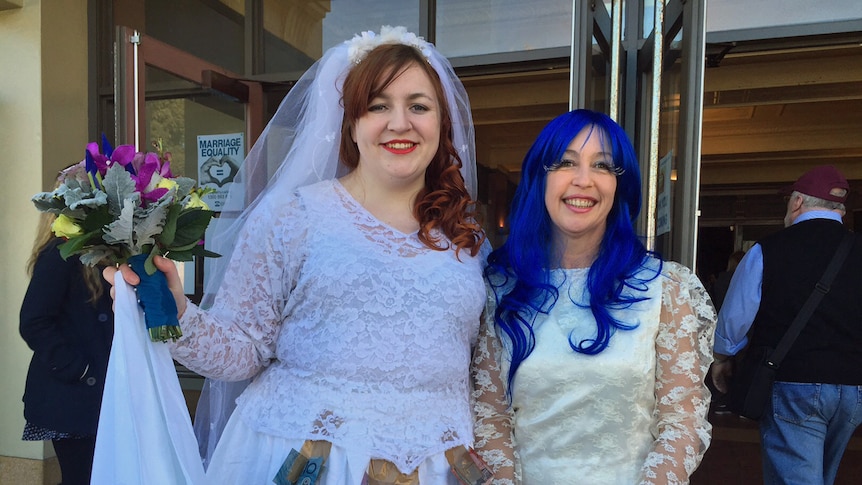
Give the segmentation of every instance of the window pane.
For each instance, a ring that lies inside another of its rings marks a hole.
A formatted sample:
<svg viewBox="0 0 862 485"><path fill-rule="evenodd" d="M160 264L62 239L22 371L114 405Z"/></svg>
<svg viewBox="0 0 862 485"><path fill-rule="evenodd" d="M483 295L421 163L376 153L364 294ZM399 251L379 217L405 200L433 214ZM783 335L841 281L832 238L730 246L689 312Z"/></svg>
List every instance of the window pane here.
<svg viewBox="0 0 862 485"><path fill-rule="evenodd" d="M304 71L329 48L351 38L357 33L368 30L379 31L382 25L403 26L414 32L418 32L419 0L342 0L320 1L294 0L264 0L265 73L292 72Z"/></svg>
<svg viewBox="0 0 862 485"><path fill-rule="evenodd" d="M146 33L157 39L205 60L221 66L233 72L243 73L243 41L245 0L225 0L221 2L202 0L146 0L145 9Z"/></svg>
<svg viewBox="0 0 862 485"><path fill-rule="evenodd" d="M368 30L379 31L382 25L405 26L410 32L418 32L419 26L419 0L332 0L331 5L331 10L324 20L324 49L328 48L353 37L357 33Z"/></svg>
<svg viewBox="0 0 862 485"><path fill-rule="evenodd" d="M214 92L155 67L146 66L146 131L148 146L141 148L151 151L150 142L161 141L164 151L171 152L172 158L171 169L174 174L198 179L197 135L233 133L243 133L245 129L244 104Z"/></svg>
<svg viewBox="0 0 862 485"><path fill-rule="evenodd" d="M438 49L447 57L456 57L522 51L571 46L572 0L437 0L437 31L436 36Z"/></svg>
<svg viewBox="0 0 862 485"><path fill-rule="evenodd" d="M841 22L862 19L862 3L857 0L836 0L813 2L809 0L761 0L753 2L749 0L716 0L707 3L707 32L712 33L730 31L753 30L749 35L753 38L764 38L777 36L768 32L768 29L793 25L797 26L810 25L808 29L798 29L796 35L818 34L836 32L840 32L848 27Z"/></svg>

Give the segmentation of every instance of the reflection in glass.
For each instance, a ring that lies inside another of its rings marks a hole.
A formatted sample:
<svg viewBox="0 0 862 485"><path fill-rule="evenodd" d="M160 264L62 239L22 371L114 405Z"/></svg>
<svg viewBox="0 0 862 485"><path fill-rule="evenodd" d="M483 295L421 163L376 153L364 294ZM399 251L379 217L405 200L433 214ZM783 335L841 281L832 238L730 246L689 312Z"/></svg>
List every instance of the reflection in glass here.
<svg viewBox="0 0 862 485"><path fill-rule="evenodd" d="M243 72L244 52L244 24L245 0L226 0L220 1L198 0L146 0L145 5L146 34L198 57L237 73Z"/></svg>
<svg viewBox="0 0 862 485"><path fill-rule="evenodd" d="M197 84L184 80L164 71L148 66L146 70L146 125L145 129L147 145L141 149L152 150L151 142L161 140L164 151L171 152L173 174L197 179L197 168L198 162L196 142L198 135L237 133L244 133L245 127L244 104L216 92L205 90Z"/></svg>
<svg viewBox="0 0 862 485"><path fill-rule="evenodd" d="M654 29L655 15L655 0L644 0L643 5L643 32L642 37L647 38L651 35Z"/></svg>
<svg viewBox="0 0 862 485"><path fill-rule="evenodd" d="M323 50L349 39L359 32L370 30L377 32L382 25L403 26L412 32L419 33L419 0L333 0L325 3L330 4L330 11L323 20Z"/></svg>
<svg viewBox="0 0 862 485"><path fill-rule="evenodd" d="M609 79L611 67L610 60L610 52L605 52L595 35L593 34L591 48L591 82L587 84L589 92L587 93L586 108L605 113L610 113L609 96Z"/></svg>
<svg viewBox="0 0 862 485"><path fill-rule="evenodd" d="M522 51L571 46L572 0L437 0L437 47L445 56L453 57Z"/></svg>
<svg viewBox="0 0 862 485"><path fill-rule="evenodd" d="M661 76L658 137L658 155L660 159L671 155L670 176L678 171L680 123L680 100L682 85L682 65L680 52L683 33L681 29L668 49L664 54L665 61ZM656 249L663 254L672 254L673 232L681 229L671 224L670 232L660 235L656 239ZM674 208L676 197L676 189L677 182L672 182L669 192L669 206L667 210L670 215L674 214ZM680 222L673 217L672 222Z"/></svg>
<svg viewBox="0 0 862 485"><path fill-rule="evenodd" d="M303 72L329 48L351 38L358 33L368 30L379 31L382 25L402 25L417 33L419 28L419 0L334 0L328 1L290 0L263 0L264 41L264 73Z"/></svg>
<svg viewBox="0 0 862 485"><path fill-rule="evenodd" d="M833 33L842 28L841 23L850 19L862 19L862 3L857 0L834 0L815 2L800 0L760 0L755 2L743 0L708 1L707 22L707 31L711 33L727 31L751 30L755 31L755 36L771 37L770 29L794 25L799 27L799 35L803 35L803 26L808 26L808 33ZM812 29L811 25L816 25L816 29Z"/></svg>

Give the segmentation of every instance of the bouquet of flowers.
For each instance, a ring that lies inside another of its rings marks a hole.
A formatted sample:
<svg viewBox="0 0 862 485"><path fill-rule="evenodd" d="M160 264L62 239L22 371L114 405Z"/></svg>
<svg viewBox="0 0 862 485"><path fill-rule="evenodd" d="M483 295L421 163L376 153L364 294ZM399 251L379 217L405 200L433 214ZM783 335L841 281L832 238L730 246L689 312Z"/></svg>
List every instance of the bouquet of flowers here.
<svg viewBox="0 0 862 485"><path fill-rule="evenodd" d="M55 235L67 240L58 247L64 259L77 254L86 265L113 265L128 262L142 279L137 291L150 337L154 342L181 337L174 299L168 290L164 275L154 267L153 258L158 255L177 261L192 261L194 256L215 257L220 256L203 248L203 236L213 214L200 198L211 190L197 187L193 179L173 176L170 167L170 153L163 153L160 141L153 144L156 152L140 153L132 145L123 145L113 148L103 136L101 153L97 143L88 143L84 159L61 172L56 190L35 194L32 200L39 211L57 214L52 229Z"/></svg>

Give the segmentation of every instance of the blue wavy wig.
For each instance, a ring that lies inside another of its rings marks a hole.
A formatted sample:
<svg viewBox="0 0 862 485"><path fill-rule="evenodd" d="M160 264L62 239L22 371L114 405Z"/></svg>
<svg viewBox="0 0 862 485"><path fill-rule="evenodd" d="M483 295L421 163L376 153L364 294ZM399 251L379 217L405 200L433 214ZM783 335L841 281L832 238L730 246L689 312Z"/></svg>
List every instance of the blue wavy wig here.
<svg viewBox="0 0 862 485"><path fill-rule="evenodd" d="M550 283L550 269L557 267L557 256L553 252L553 223L548 213L544 200L548 167L560 160L572 140L583 130L590 130L590 136L599 136L612 155L614 165L623 170L617 177L617 186L613 206L607 217L606 229L597 258L590 267L587 279L590 309L596 320L596 337L575 342L570 333L569 342L574 351L586 354L596 354L606 349L615 330L630 330L636 327L614 319L608 310L626 307L647 297L635 295L646 290L645 283L658 276L660 268L646 279L634 276L642 269L649 252L635 233L633 224L639 213L641 204L641 185L640 172L634 149L624 130L606 115L588 110L576 110L558 116L544 128L525 156L522 167L521 180L516 191L510 214L510 233L506 243L489 255L486 275L495 293L497 304L495 322L511 341L512 359L508 377L510 393L517 368L535 347L534 321L538 313L548 313L554 306L560 293L559 288Z"/></svg>

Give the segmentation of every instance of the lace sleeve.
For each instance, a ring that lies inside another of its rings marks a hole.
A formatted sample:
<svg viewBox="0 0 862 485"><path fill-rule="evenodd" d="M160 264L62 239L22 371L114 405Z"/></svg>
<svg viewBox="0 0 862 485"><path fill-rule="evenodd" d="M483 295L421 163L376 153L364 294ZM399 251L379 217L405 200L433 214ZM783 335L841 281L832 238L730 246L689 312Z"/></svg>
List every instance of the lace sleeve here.
<svg viewBox="0 0 862 485"><path fill-rule="evenodd" d="M474 386L475 440L475 449L496 474L491 485L513 485L516 481L516 460L513 437L512 414L505 392L505 378L501 364L503 357L503 349L494 329L494 299L493 292L488 290L488 300L480 326L478 341L475 347L471 370Z"/></svg>
<svg viewBox="0 0 862 485"><path fill-rule="evenodd" d="M276 340L283 320L283 308L298 272L298 261L301 257L301 242L304 233L297 198L277 204L261 203L250 216L237 240L237 244L212 308L205 311L190 303L181 320L183 337L176 342L171 350L173 357L191 370L207 377L228 381L237 381L253 377L275 357Z"/></svg>
<svg viewBox="0 0 862 485"><path fill-rule="evenodd" d="M711 425L706 419L711 395L703 380L711 363L716 314L711 302L702 284L690 270L676 263L666 262L662 276L663 282L661 320L656 342L656 383L655 387L657 424L653 432L656 438L641 471L641 484L687 484L691 473L696 469L710 443Z"/></svg>

